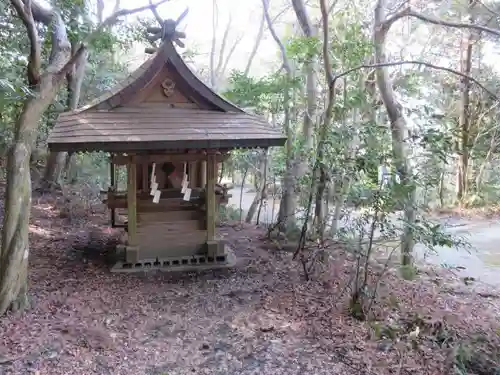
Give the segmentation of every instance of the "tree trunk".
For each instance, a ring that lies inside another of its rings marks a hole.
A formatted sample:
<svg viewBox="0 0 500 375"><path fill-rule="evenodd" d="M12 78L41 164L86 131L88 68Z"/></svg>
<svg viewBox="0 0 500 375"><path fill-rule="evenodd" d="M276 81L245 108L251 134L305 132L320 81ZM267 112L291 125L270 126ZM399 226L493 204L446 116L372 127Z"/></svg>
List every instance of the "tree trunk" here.
<svg viewBox="0 0 500 375"><path fill-rule="evenodd" d="M7 189L5 195L5 214L2 231L2 245L0 255L0 315L11 309L16 309L24 307L27 301L27 271L29 251L28 235L29 231L29 222L31 207L31 183L30 162L31 154L36 138L36 131L39 119L53 101L62 82L57 73L46 73L40 81L36 96L29 98L25 103L18 121L13 145L9 148L7 175ZM63 45L61 49L58 64L65 63Z"/></svg>
<svg viewBox="0 0 500 375"><path fill-rule="evenodd" d="M38 34L29 32L31 48L28 67L28 80L35 94L27 99L24 103L22 111L17 121L13 144L8 150L7 187L5 194L5 216L3 222L0 256L0 315L11 309L17 309L25 307L27 303L27 277L29 250L28 236L29 232L29 221L31 208L31 182L30 163L31 153L37 137L37 125L42 115L53 101L63 81L64 75L63 70L69 59L71 50L64 23L57 12L44 8L34 1L28 3L30 10L18 1L13 0L12 4L28 29L36 30L35 19L51 26L51 37L52 47L49 65L44 73L40 74L41 67Z"/></svg>
<svg viewBox="0 0 500 375"><path fill-rule="evenodd" d="M267 152L268 151L264 150L260 158L259 167L259 171L255 173L255 177L258 182L255 195L251 205L247 213L245 221L247 223L251 223L259 205L262 202L264 189L265 189L266 182L265 175L266 177L267 159ZM260 177L257 179L257 175Z"/></svg>
<svg viewBox="0 0 500 375"><path fill-rule="evenodd" d="M310 152L314 146L313 142L314 130L316 125L317 99L317 57L313 56L305 63L306 79L306 112L304 116L301 135L302 146L299 152L294 157L293 167L294 167L290 182L294 184L293 189L295 193L292 197L295 201L295 206L299 194L296 194L299 176L303 176L307 174L309 167L309 158ZM303 35L308 38L313 38L317 36L317 30L310 20L305 4L303 0L292 0L292 5ZM320 176L325 177L323 162L321 159L318 168L311 178L315 179L313 191L320 194L318 200L323 201L325 185L320 183ZM320 206L316 208L318 214L324 215L324 209L322 201ZM319 225L322 226L322 217L318 217ZM312 213L309 206L306 211ZM310 221L306 217L306 223ZM316 192L318 188L322 191ZM327 179L324 179L325 184Z"/></svg>
<svg viewBox="0 0 500 375"><path fill-rule="evenodd" d="M317 228L317 232L321 243L323 243L326 226L326 218L328 214L325 198L325 192L328 187L327 185L328 181L326 161L323 160L326 153L328 130L333 119L333 109L335 101L335 84L329 52L329 39L328 12L325 0L320 0L320 6L322 15L323 35L323 58L325 77L328 87L327 104L320 129L317 152L318 161L317 159L313 173L313 178L319 177L316 190L315 209L315 217ZM315 75L315 64L313 63L310 68L310 72ZM308 89L308 100L309 100L312 94ZM346 90L344 87L344 99L346 99ZM308 113L311 108L308 101ZM313 193L313 189L311 189L311 196ZM316 78L312 79L315 83Z"/></svg>
<svg viewBox="0 0 500 375"><path fill-rule="evenodd" d="M279 231L286 232L288 228L296 227L296 220L295 215L297 203L295 191L295 182L293 152L293 134L291 124L291 111L290 107L291 99L290 91L291 89L290 85L292 81L292 68L287 56L285 47L275 30L274 26L270 17L268 8L269 0L262 0L264 14L269 31L278 46L280 50L282 61L282 67L285 73L287 86L284 89L283 99L284 117L284 127L287 138L286 149L286 168L285 175L282 182L282 195L277 219Z"/></svg>
<svg viewBox="0 0 500 375"><path fill-rule="evenodd" d="M440 174L439 184L438 189L438 195L441 209L442 208L444 208L445 201L444 197L445 193L445 179L446 163L443 164L442 170Z"/></svg>
<svg viewBox="0 0 500 375"><path fill-rule="evenodd" d="M472 67L473 46L475 38L475 32L472 30L465 30L466 34L462 42L461 55L461 72L466 76L461 78L461 97L460 101L459 132L458 146L457 171L457 188L456 195L457 201L461 203L467 194L468 186L469 155L470 149L469 141L470 115L470 93L471 83L469 78ZM474 24L474 18L471 12L476 0L469 0L468 9L470 24Z"/></svg>
<svg viewBox="0 0 500 375"><path fill-rule="evenodd" d="M82 86L85 74L85 70L88 54L86 53L81 54L70 73L67 74L67 111L77 110L80 99ZM57 185L62 174L67 175L69 170L64 169L71 166L71 161L67 159L72 157L65 152L49 152L43 179L42 182L42 188L49 189ZM72 54L76 53L77 45L72 45Z"/></svg>
<svg viewBox="0 0 500 375"><path fill-rule="evenodd" d="M334 210L332 218L332 222L330 230L330 236L333 237L337 234L340 219L343 207L344 207L349 189L351 184L351 178L345 173L343 173L342 178L338 181L332 185L333 194Z"/></svg>
<svg viewBox="0 0 500 375"><path fill-rule="evenodd" d="M243 224L242 214L243 215L242 203L244 191L244 188L246 180L247 175L249 170L249 166L247 164L246 166L242 177L242 181L240 189L240 195L239 208L240 216L239 221L240 219L240 224Z"/></svg>
<svg viewBox="0 0 500 375"><path fill-rule="evenodd" d="M314 217L311 221L311 209L313 198L316 192L316 200L322 206L324 199L324 193L326 186L326 169L324 157L326 153L328 129L333 117L333 111L335 99L335 82L330 59L329 40L328 12L326 6L325 0L320 0L320 6L322 15L323 35L323 64L325 75L325 80L328 86L327 104L325 109L322 123L319 130L319 137L316 150L317 157L314 163L308 201L306 208L305 220L302 228L298 246L293 256L294 260L298 254L302 252L305 246L307 232L313 227L309 227L309 223L314 223ZM304 19L304 14L305 10L302 1L293 0L294 9L298 3L302 3L302 7L301 12L296 7L296 14L305 32ZM316 210L316 217L321 221L318 223L319 231L319 237L322 242L323 240L324 229L322 208L319 216ZM324 185L318 188L322 184Z"/></svg>
<svg viewBox="0 0 500 375"><path fill-rule="evenodd" d="M484 160L479 169L476 176L475 183L476 187L476 192L479 194L481 190L483 182L483 179L486 168L489 164L492 158L497 143L496 141L496 137L497 131L494 131L494 132L491 136L490 144L486 155Z"/></svg>
<svg viewBox="0 0 500 375"><path fill-rule="evenodd" d="M280 223L281 230L285 231L292 227L296 227L296 222L295 213L297 205L297 182L299 177L307 173L308 165L308 155L313 146L313 135L316 117L317 81L316 73L317 69L317 62L315 56L306 63L306 73L307 107L303 122L302 133L303 144L298 155L294 155L292 149L292 138L288 137L287 156L287 168L283 183L283 193L280 205L279 215L278 219ZM306 8L303 0L292 0L292 4L297 18L303 33L307 37L313 37L317 34L308 16ZM276 36L275 38L284 56L283 65L291 82L291 66L286 58L286 54L281 42ZM290 111L289 107L290 97L288 93L285 104L285 115L289 124L290 122ZM291 134L290 124L286 128L286 132ZM268 27L273 34L272 26L268 20Z"/></svg>
<svg viewBox="0 0 500 375"><path fill-rule="evenodd" d="M5 195L5 214L2 232L2 244L0 256L0 316L9 310L15 310L25 307L27 303L27 278L29 247L28 237L31 206L31 184L30 163L31 151L36 139L36 130L39 120L54 98L57 92L57 87L47 80L53 81L53 76L46 77L46 81L41 83L42 88L37 96L30 99L26 102L18 121L13 145L9 148L7 174L7 189Z"/></svg>
<svg viewBox="0 0 500 375"><path fill-rule="evenodd" d="M259 177L260 171L260 167L259 170L254 170L252 182L253 182L253 186L255 191L257 191L259 190L260 182L260 175Z"/></svg>
<svg viewBox="0 0 500 375"><path fill-rule="evenodd" d="M29 246L28 236L31 205L31 181L29 159L30 161L30 149L29 140L17 139L10 149L8 156L7 179L7 190L5 196L5 212L4 225L2 233L2 254L0 274L0 316L10 309L14 311L26 307L28 301L27 296L27 281Z"/></svg>
<svg viewBox="0 0 500 375"><path fill-rule="evenodd" d="M324 163L319 166L319 179L316 191L315 204L315 210L313 222L315 222L319 238L323 241L324 237L324 233L326 225L325 218L327 214L326 202L325 195L325 191L327 187L327 181Z"/></svg>
<svg viewBox="0 0 500 375"><path fill-rule="evenodd" d="M268 150L266 150L265 153L265 158L263 176L264 184L263 182L262 187L259 205L257 213L256 223L257 225L259 224L261 212L264 200L268 200L268 185L267 181L268 177L268 171L269 157ZM265 224L271 224L269 223L265 222L267 223Z"/></svg>
<svg viewBox="0 0 500 375"><path fill-rule="evenodd" d="M223 161L221 164L220 172L219 176L218 183L221 184L224 176L225 170L225 164Z"/></svg>
<svg viewBox="0 0 500 375"><path fill-rule="evenodd" d="M76 162L74 157L74 153L66 153L66 159L65 157L64 167L63 172L64 170L66 181L70 184L75 184L77 181L77 177L78 177L76 169Z"/></svg>
<svg viewBox="0 0 500 375"><path fill-rule="evenodd" d="M340 198L344 197L339 194L335 197L338 198L334 201L335 207L334 205L334 209L330 231L330 236L333 237L337 234L339 226L340 218L342 210L345 200Z"/></svg>
<svg viewBox="0 0 500 375"><path fill-rule="evenodd" d="M48 154L44 174L42 181L42 185L43 189L47 190L52 188L58 185L59 181L63 168L66 153L62 152L53 152L49 151Z"/></svg>
<svg viewBox="0 0 500 375"><path fill-rule="evenodd" d="M313 147L313 141L314 129L316 124L317 98L317 59L314 55L305 63L306 77L306 97L307 107L303 122L302 133L303 144L300 152L296 157L295 168L295 181L297 181L298 177L306 174L308 169L308 158L309 152ZM304 35L309 38L313 38L317 36L316 28L311 22L308 15L306 7L303 0L292 0L292 4L299 24Z"/></svg>
<svg viewBox="0 0 500 375"><path fill-rule="evenodd" d="M395 97L391 81L386 67L380 67L376 69L376 81L390 121L390 126L392 141L392 152L395 166L400 178L400 182L403 188L403 192L402 197L404 209L404 226L401 241L402 265L407 266L414 264L412 255L414 246L413 229L416 218L415 206L416 196L416 190L413 179L413 174L410 162L407 141L409 137L406 122L402 112L402 107ZM387 25L386 16L386 0L378 0L375 9L374 45L375 53L375 59L377 64L382 64L386 62L385 47L386 36L391 24Z"/></svg>
<svg viewBox="0 0 500 375"><path fill-rule="evenodd" d="M291 101L290 88L286 87L284 91L283 99L284 113L284 128L287 139L285 147L286 154L285 167L286 167L281 188L281 196L277 220L279 224L278 227L280 231L286 233L288 229L296 227L296 214L297 206L295 168L295 163L293 150L294 136L291 121L291 112L290 105ZM287 81L292 83L292 76L290 66L284 63L288 68L284 68L287 72Z"/></svg>
<svg viewBox="0 0 500 375"><path fill-rule="evenodd" d="M246 216L245 221L247 223L251 223L259 205L259 203L261 200L261 195L262 191L263 190L258 187L253 200L249 209Z"/></svg>

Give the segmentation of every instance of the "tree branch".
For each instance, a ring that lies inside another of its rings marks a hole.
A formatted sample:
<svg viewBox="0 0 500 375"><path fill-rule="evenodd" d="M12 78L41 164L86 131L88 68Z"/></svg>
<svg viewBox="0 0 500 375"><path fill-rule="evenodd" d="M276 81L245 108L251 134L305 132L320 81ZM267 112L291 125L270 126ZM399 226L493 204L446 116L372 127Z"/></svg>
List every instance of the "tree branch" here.
<svg viewBox="0 0 500 375"><path fill-rule="evenodd" d="M97 7L97 18L99 23L101 23L103 20L104 4L104 0L97 0L96 9Z"/></svg>
<svg viewBox="0 0 500 375"><path fill-rule="evenodd" d="M334 90L335 78L332 71L332 67L330 59L329 42L329 30L328 19L330 11L326 6L325 0L320 0L320 7L322 16L323 40L323 57L324 65L326 80L328 82L329 92L328 104L333 103L333 96ZM331 9L336 5L336 0L334 2Z"/></svg>
<svg viewBox="0 0 500 375"><path fill-rule="evenodd" d="M248 60L244 71L244 75L246 76L249 74L252 63L257 53L257 52L262 40L266 22L265 11L263 10L256 39Z"/></svg>
<svg viewBox="0 0 500 375"><path fill-rule="evenodd" d="M290 9L290 6L287 6L275 15L272 19L272 24L273 24L284 14Z"/></svg>
<svg viewBox="0 0 500 375"><path fill-rule="evenodd" d="M287 56L285 47L281 40L277 34L275 29L273 25L273 22L269 14L269 0L262 0L263 10L264 8L264 14L267 24L267 26L271 35L278 46L281 54L283 64L283 68L286 72L289 78L291 78L292 72L291 66Z"/></svg>
<svg viewBox="0 0 500 375"><path fill-rule="evenodd" d="M380 27L387 31L395 22L405 17L413 17L425 22L437 25L454 28L463 29L472 29L481 32L492 34L496 36L500 36L500 30L483 26L472 24L441 20L441 19L432 16L428 16L418 12L413 11L409 6L401 11L395 14L383 21Z"/></svg>
<svg viewBox="0 0 500 375"><path fill-rule="evenodd" d="M338 0L334 0L330 6L329 7L327 11L327 16L328 16L332 13L338 2ZM322 0L320 0L321 3Z"/></svg>
<svg viewBox="0 0 500 375"><path fill-rule="evenodd" d="M232 19L231 15L230 14L228 22L224 31L220 48L219 53L217 65L215 71L218 79L220 77L223 72L222 73L222 68L224 61L224 59L225 51L228 40L230 29L231 29Z"/></svg>
<svg viewBox="0 0 500 375"><path fill-rule="evenodd" d="M212 89L215 89L216 83L216 67L215 58L216 40L217 42L216 33L218 25L218 14L217 16L218 8L217 1L213 0L212 28L212 37L210 55L210 82Z"/></svg>
<svg viewBox="0 0 500 375"><path fill-rule="evenodd" d="M479 4L483 7L495 17L496 17L500 18L500 13L499 13L495 11L489 6L484 3L484 1L478 1Z"/></svg>
<svg viewBox="0 0 500 375"><path fill-rule="evenodd" d="M37 85L40 79L41 63L41 51L38 34L31 9L31 2L28 0L25 4L20 0L10 0L17 13L21 19L27 30L28 37L30 44L30 54L28 58L27 74L29 86L33 87Z"/></svg>
<svg viewBox="0 0 500 375"><path fill-rule="evenodd" d="M92 32L80 43L80 45L76 51L66 64L60 70L58 74L58 78L60 79L64 78L67 72L72 69L73 64L80 59L87 49L90 42L92 42L103 29L113 24L120 18L124 16L130 15L141 12L148 9L155 9L162 4L167 2L170 0L161 0L157 2L149 4L145 6L140 7L131 9L123 9L116 12L106 19Z"/></svg>
<svg viewBox="0 0 500 375"><path fill-rule="evenodd" d="M149 0L149 5L151 6L151 10L155 18L161 27L162 24L163 26L163 20L159 14L156 9L156 7L153 7L153 1L151 0Z"/></svg>
<svg viewBox="0 0 500 375"><path fill-rule="evenodd" d="M66 27L66 25L61 16L59 11L53 9L49 9L42 6L36 1L31 0L31 10L35 20L42 23L47 26L50 26L51 44L51 50L49 59L49 63L47 67L46 72L50 74L57 72L60 67L64 65L65 61L67 61L71 53L71 44L68 38Z"/></svg>
<svg viewBox="0 0 500 375"><path fill-rule="evenodd" d="M46 73L51 74L57 71L69 57L71 52L71 45L68 38L66 30L66 26L58 11L41 6L36 0L10 0L26 26L31 45L28 66L28 79L32 85L39 85L42 75ZM36 29L35 22L40 22L47 26L50 26L51 48L49 63L45 73L41 74L41 54L38 33Z"/></svg>
<svg viewBox="0 0 500 375"><path fill-rule="evenodd" d="M235 40L228 53L225 59L224 63L220 72L218 73L221 75L225 74L227 70L228 64L236 48L243 38L244 34L240 34L237 39L238 40Z"/></svg>
<svg viewBox="0 0 500 375"><path fill-rule="evenodd" d="M308 16L305 4L304 4L303 0L292 0L292 4L297 17L297 19L305 36L309 37L314 34L313 27Z"/></svg>
<svg viewBox="0 0 500 375"><path fill-rule="evenodd" d="M366 64L360 65L335 75L329 85L335 85L336 81L341 78L354 72L363 69L369 69L385 67L393 66L410 65L418 65L423 66L437 70L445 71L458 76L469 79L472 82L487 93L493 98L497 100L500 100L498 96L488 89L477 80L474 78L458 71L453 69L440 66L430 63L421 61L407 60L402 61L388 62L376 64Z"/></svg>

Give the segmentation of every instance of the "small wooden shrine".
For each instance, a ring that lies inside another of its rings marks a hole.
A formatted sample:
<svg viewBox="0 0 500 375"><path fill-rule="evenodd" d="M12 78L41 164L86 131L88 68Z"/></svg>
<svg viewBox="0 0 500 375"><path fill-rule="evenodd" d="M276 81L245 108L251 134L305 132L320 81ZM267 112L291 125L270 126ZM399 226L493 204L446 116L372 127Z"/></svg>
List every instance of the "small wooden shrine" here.
<svg viewBox="0 0 500 375"><path fill-rule="evenodd" d="M116 210L124 210L127 218L123 225L127 235L123 245L123 258L113 267L114 271L143 270L147 268L169 269L181 266L224 266L228 261L226 248L216 233L216 218L219 205L227 202L227 192L216 184L218 166L234 148L265 148L284 145L286 138L263 119L247 113L216 94L196 77L181 58L170 38L163 38L162 43L153 55L123 82L86 106L74 111L61 114L49 136L48 145L51 150L72 152L101 151L110 153L111 184L104 200L111 212L111 224L116 227ZM116 166L127 166L127 191L117 191Z"/></svg>

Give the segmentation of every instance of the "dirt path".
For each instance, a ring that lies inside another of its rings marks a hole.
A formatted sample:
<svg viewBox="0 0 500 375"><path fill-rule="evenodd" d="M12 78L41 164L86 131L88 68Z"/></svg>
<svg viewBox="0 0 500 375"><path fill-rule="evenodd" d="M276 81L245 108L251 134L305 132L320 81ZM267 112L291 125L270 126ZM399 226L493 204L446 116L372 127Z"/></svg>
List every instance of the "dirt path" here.
<svg viewBox="0 0 500 375"><path fill-rule="evenodd" d="M243 189L243 194L241 194L241 186L237 186L229 191L232 196L229 201L229 204L239 209L241 202L241 207L243 211L243 218L245 217L253 201L255 196L255 192L253 192L251 186L245 186ZM279 208L279 199L274 200L272 199L267 199L264 203L261 210L260 221L263 223L273 223L278 212ZM273 210L273 204L274 206L274 213Z"/></svg>
<svg viewBox="0 0 500 375"><path fill-rule="evenodd" d="M433 264L451 268L456 268L455 272L464 277L470 277L482 282L500 287L500 220L457 219L449 223L446 230L458 236L464 237L471 245L471 249L447 248L439 248L436 253L430 253L426 248L417 245L417 256ZM239 208L241 199L241 205L245 216L255 196L250 186L243 188L243 195L241 196L241 187L236 187L229 192L232 196L229 203ZM279 209L279 200L274 201L274 218L273 214L273 199L268 199L261 212L261 223L273 223Z"/></svg>
<svg viewBox="0 0 500 375"><path fill-rule="evenodd" d="M446 230L450 233L462 237L471 245L471 249L455 248L439 248L436 253L430 253L421 247L417 247L418 254L433 264L459 268L455 271L464 277L471 277L475 279L491 285L500 286L500 222L496 220L462 219L456 219Z"/></svg>

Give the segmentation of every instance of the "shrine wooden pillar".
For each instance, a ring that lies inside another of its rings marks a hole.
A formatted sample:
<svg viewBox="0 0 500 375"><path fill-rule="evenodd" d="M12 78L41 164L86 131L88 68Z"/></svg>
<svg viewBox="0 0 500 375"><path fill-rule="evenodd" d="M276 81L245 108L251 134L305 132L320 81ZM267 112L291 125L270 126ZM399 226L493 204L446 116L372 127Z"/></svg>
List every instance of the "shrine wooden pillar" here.
<svg viewBox="0 0 500 375"><path fill-rule="evenodd" d="M139 258L139 252L137 240L137 166L132 157L127 166L127 201L128 223L128 242L126 250L126 261L129 263L136 263Z"/></svg>
<svg viewBox="0 0 500 375"><path fill-rule="evenodd" d="M207 163L206 161L203 161L199 162L199 185L201 188L205 188L207 183Z"/></svg>
<svg viewBox="0 0 500 375"><path fill-rule="evenodd" d="M113 162L112 158L110 158L110 185L108 189L108 200L110 194L114 194L117 190L116 181L116 168L114 163ZM112 228L115 228L116 224L116 212L115 208L110 209L111 219L111 224Z"/></svg>
<svg viewBox="0 0 500 375"><path fill-rule="evenodd" d="M214 258L217 256L218 250L218 243L216 240L216 198L215 194L216 178L216 157L215 153L208 153L207 157L206 168L207 189L206 190L206 206L207 238L207 255Z"/></svg>
<svg viewBox="0 0 500 375"><path fill-rule="evenodd" d="M189 162L188 165L188 170L190 186L191 188L195 188L199 187L198 184L198 162L194 161L195 162Z"/></svg>
<svg viewBox="0 0 500 375"><path fill-rule="evenodd" d="M215 155L209 154L207 159L207 185L206 198L207 225L207 241L213 241L215 238L215 225L216 203L215 199L216 171L216 161Z"/></svg>

